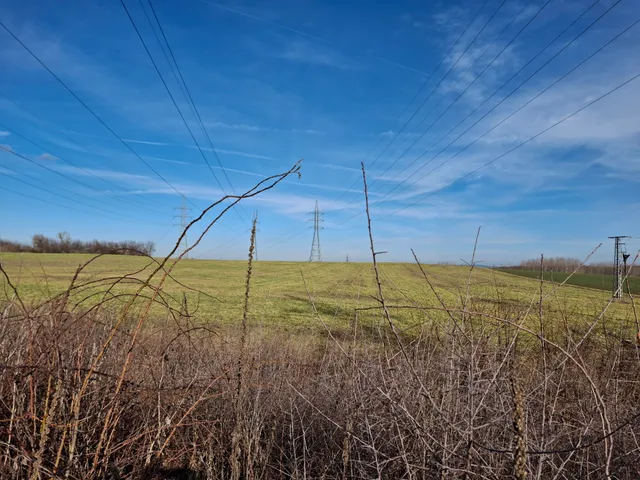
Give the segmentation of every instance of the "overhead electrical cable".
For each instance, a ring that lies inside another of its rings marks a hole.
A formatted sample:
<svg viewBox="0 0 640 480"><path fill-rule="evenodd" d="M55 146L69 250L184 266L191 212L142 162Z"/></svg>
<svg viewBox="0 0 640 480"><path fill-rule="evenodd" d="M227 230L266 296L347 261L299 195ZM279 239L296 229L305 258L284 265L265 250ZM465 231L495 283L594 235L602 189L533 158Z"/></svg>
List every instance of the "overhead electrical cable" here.
<svg viewBox="0 0 640 480"><path fill-rule="evenodd" d="M394 187L380 198L374 204L380 203L403 184L432 162L438 156L451 146L509 98L557 57L583 35L617 5L622 0L618 0L610 8L598 17L536 70L497 103L486 112L471 125L461 133L405 179ZM433 144L402 170L404 171L414 164L434 147L461 125L500 91L505 86L530 64L591 9L599 0L595 1L582 14L560 33L537 54L499 87L477 107L443 135ZM399 193L407 189L405 188Z"/></svg>
<svg viewBox="0 0 640 480"><path fill-rule="evenodd" d="M499 7L496 10L489 18L468 44L464 50L450 67L440 80L431 90L429 94L422 103L420 107L416 111L412 117L415 116L442 84L449 75L456 67L471 47L485 30L497 14L499 10L503 7L507 0L503 0ZM552 0L547 0L547 1L538 12L542 11ZM377 181L383 176L381 175L372 182L370 188L374 186ZM395 160L385 172L386 173L398 160ZM378 158L380 158L386 149L380 154ZM392 143L392 140L387 147ZM421 121L418 126L422 124Z"/></svg>
<svg viewBox="0 0 640 480"><path fill-rule="evenodd" d="M461 40L475 21L489 0L485 0L465 28L456 39L449 49L429 74L416 93L405 107L401 113L394 122L394 125L402 118L414 101L428 85L431 79ZM382 153L386 150L393 141L401 134L425 103L424 101L419 108L416 110L389 142ZM359 178L356 177L351 184L334 202L335 204L339 201L359 182ZM363 161L368 159L384 140L381 136L375 147L368 153ZM372 168L381 156L380 154L371 165Z"/></svg>
<svg viewBox="0 0 640 480"><path fill-rule="evenodd" d="M19 133L9 128L2 124L0 124L0 128L1 128L22 139L60 160L84 172L88 175L95 177L111 185L120 188L126 192L128 191L82 167L66 159L60 155L49 150ZM80 181L59 172L24 156L20 157L39 167L47 170L70 181L81 185L92 190L97 190L93 186ZM130 205L136 206L136 203L129 199L120 197L109 191L99 191L100 193L114 198ZM163 216L166 213L158 210L151 210ZM143 205L146 211L150 211L149 207ZM2 149L11 153L16 153L6 149Z"/></svg>
<svg viewBox="0 0 640 480"><path fill-rule="evenodd" d="M142 162L158 177L180 196L184 196L181 192L176 189L170 182L155 169L142 157L124 140L99 116L57 75L17 36L0 20L0 26L17 42L52 76L56 79L58 83L62 86L97 120L134 155ZM192 201L188 200L195 208L196 206Z"/></svg>
<svg viewBox="0 0 640 480"><path fill-rule="evenodd" d="M30 199L39 201L47 204L48 205L54 205L62 208L81 213L88 215L95 218L95 212L88 212L77 208L62 204L56 202L49 199L44 199L19 191L8 188L4 185L0 185L0 189L16 195L22 196ZM108 218L112 218L115 220L122 221L121 217L113 217L109 216ZM142 223L137 220L133 223L139 224ZM61 195L52 192L56 197ZM154 222L142 222L143 223L156 223ZM74 205L78 202L74 201ZM38 186L33 188L39 188Z"/></svg>
<svg viewBox="0 0 640 480"><path fill-rule="evenodd" d="M66 199L75 203L80 203L85 206L113 216L114 218L135 223L153 223L160 224L157 222L149 222L145 220L138 219L121 215L119 212L114 212L100 207L77 201L79 200L43 187L41 187L18 177L12 176L0 171L0 175L10 178L15 181L46 192L59 197ZM42 180L19 171L5 165L2 165L2 169L15 173L17 175L22 176L46 183ZM71 191L62 187L55 187L61 190L68 192L72 194L79 195L91 199L91 197L74 192Z"/></svg>
<svg viewBox="0 0 640 480"><path fill-rule="evenodd" d="M567 115L560 120L520 143L512 148L457 179L445 186L420 197L417 201L406 205L392 213L388 214L385 218L404 210L430 197L435 194L444 190L466 178L480 170L494 163L500 159L539 137L545 133L569 119L640 77L639 73L630 78L573 112ZM496 124L490 129L459 151L444 161L419 179L422 179L442 166L470 146L485 136L550 89L604 49L631 29L638 24L640 20L636 20L563 75L511 114ZM340 224L341 225L362 214L361 211ZM610 7L607 12L617 4L618 2ZM380 203L382 199L377 201Z"/></svg>
<svg viewBox="0 0 640 480"><path fill-rule="evenodd" d="M552 0L547 0L535 13L520 29L516 34L484 68L476 77L457 97L425 130L422 134L418 136L410 146L404 150L400 156L396 158L386 170L375 179L372 185L378 180L382 178L403 156L410 151L447 112L492 65L540 14ZM507 28L513 23L528 4L528 2L513 18L494 40L467 70L454 86L444 95L434 109L437 108L450 92L455 89L460 80L471 70L475 64L498 39ZM394 175L391 180L394 179L418 160L416 159ZM339 213L355 203L359 199L357 198L340 209L335 213ZM422 121L426 120L427 116ZM596 0L596 3L600 0Z"/></svg>
<svg viewBox="0 0 640 480"><path fill-rule="evenodd" d="M161 34L164 40L168 51L175 66L181 81L179 84L184 86L184 89L181 89L188 99L188 103L192 107L192 111L197 119L202 131L205 136L218 164L222 170L225 177L235 196L235 190L220 159L217 151L213 143L201 117L200 113L188 87L169 42L151 1L152 0L148 0L148 2ZM175 77L175 72L172 67L172 71ZM171 62L167 59L168 62L171 66ZM142 7L142 4L141 0L139 1Z"/></svg>
<svg viewBox="0 0 640 480"><path fill-rule="evenodd" d="M226 196L226 192L220 181L214 171L211 165L184 116L173 95L159 69L146 43L139 30L124 1L125 0L120 0L121 3L141 43L155 70L172 102L189 134L219 187ZM238 216L243 219L235 208L234 210Z"/></svg>
<svg viewBox="0 0 640 480"><path fill-rule="evenodd" d="M553 128L557 126L576 115L630 83L639 78L640 78L640 72L629 78L604 94L591 101L579 109L564 117L558 121L503 153L473 170L442 187L436 190L431 192L412 203L405 206L385 216L389 217L402 211L442 191L447 189L499 160L512 152L536 139Z"/></svg>
<svg viewBox="0 0 640 480"><path fill-rule="evenodd" d="M389 165L385 171L376 178L372 184L384 176L390 169L394 167L401 158L411 150L450 109L476 82L495 62L537 17L543 10L549 2L547 2L536 12L520 30L465 88L415 140ZM487 45L484 50L459 78L456 82L441 98L437 105L430 110L435 111L450 93L456 89L459 84L476 65L484 55L496 42L502 35L515 21L533 0L529 0L513 17L491 43ZM416 127L420 127L429 116L428 114ZM397 173L392 179L397 177Z"/></svg>
<svg viewBox="0 0 640 480"><path fill-rule="evenodd" d="M618 4L622 0L619 0L584 29L575 37L557 52L506 96L490 109L482 116L433 156L418 169L375 202L374 205L379 204L400 186L429 164L442 153L492 112L506 100L521 88L525 84L585 33ZM592 58L636 25L638 20L630 25L584 59L529 100L481 135L425 175L417 179L400 190L395 196L400 194L437 169L476 143L497 128L569 75L574 71ZM420 158L427 153L433 146L420 155Z"/></svg>

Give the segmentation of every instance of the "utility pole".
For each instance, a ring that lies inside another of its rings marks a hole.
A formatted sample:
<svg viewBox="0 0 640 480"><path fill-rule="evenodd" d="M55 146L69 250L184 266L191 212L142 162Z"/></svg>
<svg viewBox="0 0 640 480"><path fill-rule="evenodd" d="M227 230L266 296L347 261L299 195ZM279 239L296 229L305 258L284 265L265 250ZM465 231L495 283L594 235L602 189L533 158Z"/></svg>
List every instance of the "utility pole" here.
<svg viewBox="0 0 640 480"><path fill-rule="evenodd" d="M610 236L609 238L614 240L614 259L613 292L613 298L623 298L623 280L626 273L626 261L629 257L626 253L625 245L622 240L626 238L631 238L628 236Z"/></svg>
<svg viewBox="0 0 640 480"><path fill-rule="evenodd" d="M345 262L348 263L349 263L349 256L350 255L346 254Z"/></svg>
<svg viewBox="0 0 640 480"><path fill-rule="evenodd" d="M174 219L179 219L180 222L173 225L180 227L180 234L185 232L183 240L184 242L184 250L188 250L188 244L187 235L185 231L188 224L191 219L189 213L191 209L187 205L187 201L185 196L183 194L182 198L182 202L180 207L175 207L174 209L179 211L179 215L174 215ZM188 258L188 252L185 257Z"/></svg>
<svg viewBox="0 0 640 480"><path fill-rule="evenodd" d="M631 254L623 253L623 272L624 278L627 278L627 289L629 294L631 294L630 290L629 289L629 280L627 276L628 274L627 265L627 261ZM621 292L624 293L624 292L625 291Z"/></svg>
<svg viewBox="0 0 640 480"><path fill-rule="evenodd" d="M322 258L320 242L320 237L319 232L324 228L320 226L323 221L322 217L323 213L319 209L317 200L315 206L314 212L308 213L314 217L312 219L314 232L309 260L309 262L322 262Z"/></svg>

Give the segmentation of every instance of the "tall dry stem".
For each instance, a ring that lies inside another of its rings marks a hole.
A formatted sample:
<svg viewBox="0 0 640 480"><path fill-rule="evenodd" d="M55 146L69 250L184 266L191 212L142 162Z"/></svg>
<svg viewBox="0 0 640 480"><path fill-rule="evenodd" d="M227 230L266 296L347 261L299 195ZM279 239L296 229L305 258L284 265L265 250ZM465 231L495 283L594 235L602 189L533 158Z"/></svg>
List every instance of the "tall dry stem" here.
<svg viewBox="0 0 640 480"><path fill-rule="evenodd" d="M526 425L524 405L524 398L514 375L511 378L511 389L513 405L513 425L515 441L514 458L514 477L518 480L526 480L527 476L526 430Z"/></svg>
<svg viewBox="0 0 640 480"><path fill-rule="evenodd" d="M231 479L236 480L242 478L242 465L241 460L243 445L244 442L245 451L249 445L249 439L245 437L249 434L246 423L247 419L243 417L243 411L246 406L245 404L243 384L243 377L246 359L246 349L250 294L251 279L256 237L257 217L254 217L252 225L246 275L245 278L245 287L244 302L242 316L242 325L237 366L235 400L235 426L232 434L230 463L231 469Z"/></svg>

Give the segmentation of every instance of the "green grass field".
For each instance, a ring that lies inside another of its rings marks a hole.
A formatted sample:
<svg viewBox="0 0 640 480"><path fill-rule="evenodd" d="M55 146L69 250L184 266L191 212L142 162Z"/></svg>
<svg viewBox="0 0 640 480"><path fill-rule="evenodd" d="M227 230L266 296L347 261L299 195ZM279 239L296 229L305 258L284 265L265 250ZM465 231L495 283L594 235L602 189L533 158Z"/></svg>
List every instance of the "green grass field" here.
<svg viewBox="0 0 640 480"><path fill-rule="evenodd" d="M355 320L356 309L378 306L376 285L371 264L360 263L304 263L255 261L251 282L250 317L252 324L296 332L325 331L320 319L333 329L348 330ZM247 264L243 261L188 260L179 262L172 273L175 280L168 279L163 290L169 304L179 311L185 296L190 312L201 321L216 325L238 325L242 315ZM470 276L468 267L436 265L425 265L425 270L435 290L449 309L461 309L469 282L469 309L501 315L514 315L529 310L535 313L539 295L539 283L534 279L487 269L475 269ZM1 256L3 267L23 299L30 303L42 302L66 290L76 269L93 257L79 254L5 254ZM446 317L446 312L426 309L442 307L416 264L382 263L380 268L386 301L389 305L411 307L402 309L391 308L394 318L403 329L409 333ZM609 292L566 285L561 287L547 282L544 286L546 316L559 318L568 311L587 320L597 314L609 303ZM150 271L150 259L127 256L103 256L89 264L78 277L80 283L137 272L133 277L146 279ZM86 286L70 296L79 311L104 299L105 285ZM617 322L628 322L633 315L629 300L610 304L605 317ZM358 313L359 326L374 328L383 321L379 310L365 310ZM135 285L126 282L112 289L113 293L133 292ZM12 293L3 277L4 300L11 299ZM112 304L124 304L126 297L111 300Z"/></svg>
<svg viewBox="0 0 640 480"><path fill-rule="evenodd" d="M608 291L612 291L613 280L612 276L607 275L589 274L582 274L578 273L570 277L567 283L572 285L603 290ZM531 278L540 279L540 271L509 269L499 270L505 273ZM544 280L559 283L563 282L571 275L568 273L564 273L544 272ZM632 294L636 294L640 293L640 277L628 277L628 288L626 282L624 288L626 293L630 288Z"/></svg>

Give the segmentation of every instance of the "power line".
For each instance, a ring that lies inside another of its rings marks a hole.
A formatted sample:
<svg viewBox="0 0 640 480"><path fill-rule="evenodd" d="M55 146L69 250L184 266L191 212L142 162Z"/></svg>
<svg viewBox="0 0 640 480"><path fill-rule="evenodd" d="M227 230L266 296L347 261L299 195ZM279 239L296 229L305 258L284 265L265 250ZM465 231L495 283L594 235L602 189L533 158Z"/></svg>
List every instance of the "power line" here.
<svg viewBox="0 0 640 480"><path fill-rule="evenodd" d="M26 194L23 192L14 190L1 185L0 184L0 189L11 193L17 195L27 198L39 201L45 203L49 205L54 205L62 208L81 213L89 215L95 219L95 213L85 211L77 208L64 205L48 199L46 200L32 195ZM50 192L57 196L61 196L60 194L56 194L55 192ZM117 220L121 220L121 218L116 218ZM134 223L140 223L138 220Z"/></svg>
<svg viewBox="0 0 640 480"><path fill-rule="evenodd" d="M189 103L192 107L195 116L205 136L218 164L222 170L225 177L235 196L235 190L220 159L216 149L211 139L202 119L196 104L193 99L187 84L183 76L180 68L174 55L170 44L165 34L162 26L151 1L152 0L148 0L149 5L166 45L166 46L175 66L181 81L177 83L184 85L183 93L188 97ZM172 66L171 68L175 77L175 73ZM140 0L139 1L142 7L142 1ZM172 64L167 60L170 66ZM146 13L143 6L143 11Z"/></svg>
<svg viewBox="0 0 640 480"><path fill-rule="evenodd" d="M263 18L210 1L206 0L199 0L202 2L223 10L263 23L267 24L272 26L307 38L330 46L339 50L341 45L324 38L274 22L265 18ZM408 70L424 76L424 72L398 63L383 57L370 53L367 56L389 64L402 69Z"/></svg>
<svg viewBox="0 0 640 480"><path fill-rule="evenodd" d="M391 165L383 174L378 176L374 182L374 183L378 180L410 150L415 145L423 138L426 134L472 86L495 62L507 49L522 33L542 12L550 2L552 0L547 0L536 12L522 27L516 34L484 68L476 77L456 98L426 129ZM506 27L505 27L491 44L465 73L465 75L469 72L474 65L498 39L516 19L528 4L526 4L516 15ZM417 162L426 152L417 156L413 161L403 168L393 176L392 180L398 177L401 173L405 171ZM436 145L444 138L468 118L473 112L468 115L434 144L427 151L427 152ZM373 203L374 206L379 204L379 203L408 179L406 179L384 195L379 199ZM585 14L591 7L601 0L596 0L594 4L575 20L565 31ZM453 90L458 83L458 82L442 97L441 101ZM547 45L544 49L537 54L534 58L529 61L529 64L549 46ZM343 210L356 201L346 205L339 211ZM498 92L503 87L499 87L494 93ZM509 81L509 80L503 84L504 87ZM486 104L487 99L482 105ZM480 106L473 111L475 112ZM514 74L511 78L515 78ZM550 42L555 42L555 39ZM461 78L464 78L464 74Z"/></svg>
<svg viewBox="0 0 640 480"><path fill-rule="evenodd" d="M61 176L61 177L79 184L86 188L93 189L90 185L86 184L68 176L37 163L27 157L16 152L0 144L0 150L9 153L36 165L46 170ZM77 200L57 193L52 191L29 183L20 179L1 173L2 174L17 181L62 197L77 203ZM18 175L21 175L46 184L44 181L23 172L20 172L8 166L4 165L1 167ZM78 192L74 192L63 187L55 186L60 190L89 199L90 201L94 202L97 201L93 198ZM88 204L85 203L86 206L92 208L108 213L118 215L120 214L106 209ZM131 221L138 222L141 221L133 218L132 218Z"/></svg>
<svg viewBox="0 0 640 480"><path fill-rule="evenodd" d="M170 59L167 49L169 45L165 38L165 44L163 44L149 15L143 5L142 0L138 0L140 7L143 12L151 30L153 33L166 61L170 68L172 74L182 93L183 97L187 102L194 117L196 117L197 114L191 102L188 101L187 93L185 90L186 83L180 81L177 76L173 64ZM163 33L161 26L156 16L156 20L161 31Z"/></svg>
<svg viewBox="0 0 640 480"><path fill-rule="evenodd" d="M65 162L83 171L89 175L100 180L128 194L142 195L139 193L133 192L111 181L96 173L86 169L77 164L70 161L57 154L28 138L12 130L5 126L3 126L4 129L37 147ZM51 122L38 117L36 114L5 94L0 91L0 96L11 103L16 107L21 110L41 124L52 126L56 129L56 134L61 136L73 144L77 143L76 139L72 138L68 135L56 125ZM146 209L150 209L148 205L158 206L157 202L142 198L135 202ZM86 152L99 157L103 158L111 161L111 157L98 152L90 151L86 145L82 145ZM78 134L83 136L86 134Z"/></svg>
<svg viewBox="0 0 640 480"><path fill-rule="evenodd" d="M184 116L159 69L151 53L125 3L124 0L120 0L121 3L143 47L164 87L180 117L188 132L195 144L200 154L208 167L210 172L225 196L226 192L220 181L215 173L194 134ZM216 157L225 175L227 175L225 170L216 153ZM234 210L239 217L242 218L234 206ZM143 4L140 2L141 8Z"/></svg>
<svg viewBox="0 0 640 480"><path fill-rule="evenodd" d="M73 144L78 143L76 139L72 138L63 131L59 129L59 125L54 124L50 121L45 120L15 100L11 98L1 91L0 96L11 103L17 108L24 112L38 123L52 127L56 130L56 134L61 136ZM117 184L110 181L105 178L70 161L57 154L53 153L50 149L47 149L27 138L5 127L3 127L15 135L22 138L33 145L44 150L69 164L86 172L87 174L99 179L108 184L128 194L134 193ZM82 145L86 152L99 157L103 158L111 161L111 157L98 152L90 151L86 145ZM146 204L157 206L157 202L142 198L137 202L145 208L149 208ZM140 193L135 194L140 196Z"/></svg>
<svg viewBox="0 0 640 480"><path fill-rule="evenodd" d="M427 86L432 77L448 57L463 37L479 15L486 4L488 0L485 0L481 6L464 29L456 39L447 52L440 60L440 61L428 75L426 79L406 106L394 122L395 125L406 112L413 102ZM426 101L426 99L404 124L398 132L392 138L379 156L374 161L371 165L372 168L377 162L381 156L391 144L404 130L422 107ZM351 184L334 202L335 203L341 200L359 181L359 177L356 177ZM366 162L367 160L383 141L382 136L376 145L367 155L364 160Z"/></svg>
<svg viewBox="0 0 640 480"><path fill-rule="evenodd" d="M144 48L144 49L170 98L181 119L188 131L198 150L203 158L216 182L226 195L223 187L212 168L187 122L160 71L143 38L123 0L120 0L123 7L136 33Z"/></svg>
<svg viewBox="0 0 640 480"><path fill-rule="evenodd" d="M37 147L54 156L58 159L80 170L113 186L126 192L127 190L93 173L55 153L49 150L19 133L9 128L2 124L0 124L0 128L1 128ZM62 177L70 181L72 181L92 190L95 188L90 185L80 181L49 168L24 156L17 154L12 150L0 146L4 150L26 160L35 165ZM136 206L135 202L118 196L111 192L107 191L101 191L101 193L131 205ZM162 215L167 212L154 211ZM143 205L147 212L149 208Z"/></svg>
<svg viewBox="0 0 640 480"><path fill-rule="evenodd" d="M633 27L640 22L640 19L636 21L583 60L536 95L495 125L447 159L442 162L433 169L397 193L396 196L412 186L444 165L491 132L497 128L542 95L585 63L598 53L608 46ZM388 194L377 200L376 204L379 204ZM431 160L444 151L444 149L434 156ZM468 129L465 132L474 126L477 122Z"/></svg>
<svg viewBox="0 0 640 480"><path fill-rule="evenodd" d="M574 116L635 80L640 77L640 72L615 87L604 94L591 101L579 109L564 117L560 120L505 152L470 172L458 178L452 182L422 197L418 200L395 211L385 216L386 218L406 209L454 185L484 168L490 165L519 148L529 143L560 124Z"/></svg>
<svg viewBox="0 0 640 480"><path fill-rule="evenodd" d="M198 259L205 259L203 258L216 250L220 250L229 245L234 243L240 238L251 231L251 229L246 229L234 237L219 245L209 249L202 253L198 254Z"/></svg>
<svg viewBox="0 0 640 480"><path fill-rule="evenodd" d="M407 153L428 133L431 129L457 102L496 61L522 33L538 16L550 2L552 0L548 0L528 21L518 32L502 49L465 88L440 114L402 153L402 154L395 159L384 172L375 179L372 186L382 177ZM441 98L437 105L433 107L432 111L436 109L442 102L458 85L484 55L490 49L506 30L510 27L529 4L531 0L521 8L521 9L485 49L451 88ZM406 170L407 166L395 175L392 180L396 178L401 172ZM420 123L417 128L428 118L428 114Z"/></svg>
<svg viewBox="0 0 640 480"><path fill-rule="evenodd" d="M442 83L453 70L490 23L498 12L506 2L508 0L503 0L499 7L476 34L471 41L445 74L435 86L431 90L429 94L415 113L417 113L426 103L436 91ZM371 184L370 188L391 168L395 165L400 158L404 155L406 151L397 159L377 178ZM538 12L542 11L551 0L548 0ZM424 119L417 125L420 126L424 120ZM425 120L428 116L428 113L425 118ZM392 143L393 139L389 144L390 145ZM447 97L446 95L441 98Z"/></svg>
<svg viewBox="0 0 640 480"><path fill-rule="evenodd" d="M130 145L126 142L105 122L69 87L25 44L0 20L0 26L17 42L50 74L93 116L116 138L132 153L141 161L157 176L179 195L183 196L174 186L136 152L132 149ZM191 201L188 202L195 206Z"/></svg>
<svg viewBox="0 0 640 480"><path fill-rule="evenodd" d="M586 104L579 109L569 114L558 121L503 153L464 175L459 177L448 184L421 197L417 200L394 211L394 212L387 214L384 218L390 217L438 193L447 189L499 160L509 154L539 137L572 117L576 115L640 77L640 72L595 99ZM355 218L363 214L359 212L349 218L340 224L341 225ZM640 21L634 22L633 26Z"/></svg>
<svg viewBox="0 0 640 480"><path fill-rule="evenodd" d="M183 123L187 129L198 150L203 158L216 182L226 195L224 188L217 177L203 151L194 135L168 86L161 73L137 26L125 4L124 0L120 0L123 7L142 45L164 87L179 115Z"/></svg>
<svg viewBox="0 0 640 480"><path fill-rule="evenodd" d="M58 197L66 199L76 204L81 203L85 206L102 212L111 215L115 215L112 218L119 220L123 220L133 223L137 223L160 224L157 222L150 222L123 216L119 214L103 208L94 206L86 203L78 202L78 200L51 190L47 188L36 185L20 178L15 177L2 172L0 174L20 183L24 184L36 189L44 191ZM21 173L3 164L2 168L10 171L18 175L22 175L37 181L42 181L23 173ZM61 187L57 187L58 189L72 193L75 193ZM15 193L14 191L7 189L6 190ZM23 194L24 197L29 195Z"/></svg>
<svg viewBox="0 0 640 480"><path fill-rule="evenodd" d="M284 240L284 242L288 241L290 239L300 235L308 230L306 228L300 231L299 227L294 227L294 228L274 238L265 248L269 249L279 243L281 244L280 239L288 235L293 232L298 232Z"/></svg>
<svg viewBox="0 0 640 480"><path fill-rule="evenodd" d="M433 156L419 168L375 202L374 205L378 204L397 189L429 164L442 153L468 132L516 92L566 49L585 33L622 0L619 0L608 9L548 60L495 105L455 138ZM497 89L469 114L442 136L430 147L421 154L410 164L403 171L413 164L431 150L436 145L445 138L481 107L525 68L552 44L596 4L599 0L596 1L575 20L559 34L517 72L513 75ZM570 71L536 96L509 116L503 120L503 122L512 116L569 74ZM412 186L424 177L423 176L397 193L396 196ZM473 144L482 137L480 137L473 142L465 147L454 155L454 157ZM598 52L596 51L589 57L573 69L578 67ZM498 124L492 128L497 128Z"/></svg>

